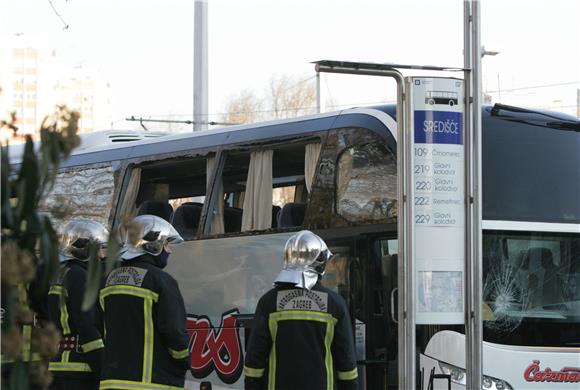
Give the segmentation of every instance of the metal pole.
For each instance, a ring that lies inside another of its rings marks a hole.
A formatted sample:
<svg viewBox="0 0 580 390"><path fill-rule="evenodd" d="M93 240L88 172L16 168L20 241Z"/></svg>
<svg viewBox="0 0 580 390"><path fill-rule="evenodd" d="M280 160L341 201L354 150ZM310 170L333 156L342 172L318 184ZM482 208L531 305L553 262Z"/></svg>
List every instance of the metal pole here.
<svg viewBox="0 0 580 390"><path fill-rule="evenodd" d="M579 119L580 117L580 89L577 89L576 92L576 115Z"/></svg>
<svg viewBox="0 0 580 390"><path fill-rule="evenodd" d="M410 167L410 157L407 152L410 139L410 131L407 127L409 122L406 97L404 76L398 70L376 70L345 68L338 66L329 67L317 64L316 71L321 72L393 77L397 83L397 148L398 202L399 206L398 213L398 246L399 250L398 265L398 348L399 352L398 371L398 389L416 389L416 349L415 318L413 296L413 271L411 261L411 234L412 224L409 201L407 201L409 191L407 186L411 185L407 178Z"/></svg>
<svg viewBox="0 0 580 390"><path fill-rule="evenodd" d="M473 277L472 296L472 316L473 320L471 340L472 344L471 371L471 388L478 389L482 388L483 367L482 330L482 245L481 222L482 218L481 185L482 131L481 108L481 82L481 31L480 0L474 1L472 24L473 31L472 38L472 56L473 60L472 85L474 99L473 106L473 127L472 131L473 169L472 177L473 189L472 195L474 200L473 205L473 219L470 225L472 229L472 273Z"/></svg>
<svg viewBox="0 0 580 390"><path fill-rule="evenodd" d="M465 297L466 364L467 388L480 389L482 376L482 317L481 313L482 301L481 207L481 55L479 1L468 0L464 2L464 55L466 108L465 113L465 168L468 199L466 203L466 220L465 287L464 291Z"/></svg>
<svg viewBox="0 0 580 390"><path fill-rule="evenodd" d="M320 72L316 72L316 101L317 113L321 113L321 89Z"/></svg>
<svg viewBox="0 0 580 390"><path fill-rule="evenodd" d="M470 173L470 149L468 146L471 142L472 114L472 78L471 71L472 67L471 26L472 17L471 8L471 0L464 0L464 47L463 51L464 59L464 87L465 109L464 116L465 120L464 127L465 157L464 170L466 191L465 195L468 201L465 205L465 252L464 256L465 260L464 300L465 326L466 339L465 344L465 354L466 370L470 376L471 370L470 360L471 352L471 344L467 338L471 333L470 308L471 310L470 297L471 276L470 269L471 254L470 256L471 240L469 225L471 205L470 198L471 194Z"/></svg>
<svg viewBox="0 0 580 390"><path fill-rule="evenodd" d="M403 207L399 207L398 224L399 260L398 279L399 294L404 291L403 297L399 296L399 318L404 319L399 321L399 379L399 389L416 389L416 364L417 360L416 345L416 327L415 304L416 299L415 278L415 270L413 262L413 219L411 205L409 201L413 183L411 158L412 138L413 131L410 127L411 109L411 101L404 102L409 94L404 94L402 98L398 98L398 114L403 113L404 120L398 132L397 152L398 183L398 203L403 202ZM404 103L399 110L399 100ZM401 358L401 351L404 351L403 358Z"/></svg>
<svg viewBox="0 0 580 390"><path fill-rule="evenodd" d="M208 41L207 30L207 0L195 0L194 9L194 104L193 110L194 118L194 122L193 131L207 130L208 114L208 49L207 45Z"/></svg>

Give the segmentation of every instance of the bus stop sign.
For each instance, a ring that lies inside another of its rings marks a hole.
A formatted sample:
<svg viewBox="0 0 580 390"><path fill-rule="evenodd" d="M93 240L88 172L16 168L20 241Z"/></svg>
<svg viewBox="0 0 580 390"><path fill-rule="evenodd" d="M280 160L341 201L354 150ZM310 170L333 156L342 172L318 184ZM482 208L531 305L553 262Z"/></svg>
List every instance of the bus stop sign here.
<svg viewBox="0 0 580 390"><path fill-rule="evenodd" d="M464 324L465 195L464 104L463 80L452 78L411 77L407 79L410 101L409 116L411 133L410 138L411 174L409 195L412 220L412 259L415 279L414 283L416 324Z"/></svg>

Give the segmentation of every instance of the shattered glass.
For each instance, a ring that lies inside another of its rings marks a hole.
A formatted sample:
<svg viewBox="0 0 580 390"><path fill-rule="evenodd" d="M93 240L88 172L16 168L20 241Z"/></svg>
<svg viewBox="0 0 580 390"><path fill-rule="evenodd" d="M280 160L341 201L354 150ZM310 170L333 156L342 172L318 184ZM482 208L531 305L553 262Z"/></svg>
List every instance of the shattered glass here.
<svg viewBox="0 0 580 390"><path fill-rule="evenodd" d="M487 327L500 332L510 332L516 329L521 323L523 316L518 314L524 312L529 308L529 296L528 292L521 283L517 275L516 269L506 262L502 262L498 265L495 265L492 270L488 273L483 286L483 296L484 300L492 311L491 321L484 323Z"/></svg>
<svg viewBox="0 0 580 390"><path fill-rule="evenodd" d="M374 143L346 149L341 155L338 162L337 179L337 213L352 222L369 221L378 222L396 217L397 181L397 171L395 159L382 145Z"/></svg>
<svg viewBox="0 0 580 390"><path fill-rule="evenodd" d="M553 345L571 346L578 345L577 328L580 323L580 236L576 234L560 233L516 232L493 231L485 233L483 239L483 300L484 340L490 342L517 345Z"/></svg>
<svg viewBox="0 0 580 390"><path fill-rule="evenodd" d="M106 166L90 168L84 167L66 170L58 173L55 184L50 192L40 204L40 210L50 215L55 228L63 227L71 218L87 218L107 226L109 225L109 217L113 210L114 186L115 182L114 169L110 164Z"/></svg>

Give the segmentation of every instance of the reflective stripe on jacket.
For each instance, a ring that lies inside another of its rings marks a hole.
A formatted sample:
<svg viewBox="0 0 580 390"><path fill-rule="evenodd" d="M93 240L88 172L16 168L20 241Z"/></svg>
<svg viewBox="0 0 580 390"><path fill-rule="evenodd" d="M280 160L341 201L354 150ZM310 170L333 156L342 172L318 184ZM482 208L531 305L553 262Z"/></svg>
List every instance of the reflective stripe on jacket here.
<svg viewBox="0 0 580 390"><path fill-rule="evenodd" d="M96 306L87 311L82 311L81 308L85 290L87 272L85 263L75 260L69 260L62 265L57 282L50 287L47 305L49 319L55 324L60 331L62 336L74 340L70 348L60 350L56 357L49 362L49 369L55 376L66 377L76 377L80 378L91 377L98 381L104 354L104 343L101 333L102 327L98 310Z"/></svg>
<svg viewBox="0 0 580 390"><path fill-rule="evenodd" d="M105 361L100 385L100 389L167 389L184 388L185 375L190 366L189 341L185 326L186 318L184 303L176 281L154 264L154 257L147 255L143 255L132 260L123 262L122 266L112 271L108 276L99 296L99 301L104 317L106 339L105 354Z"/></svg>
<svg viewBox="0 0 580 390"><path fill-rule="evenodd" d="M310 290L291 287L285 284L277 286L265 294L258 303L246 356L244 370L246 389L310 389L314 390L357 389L357 372L352 331L349 314L344 300L336 293L318 284Z"/></svg>

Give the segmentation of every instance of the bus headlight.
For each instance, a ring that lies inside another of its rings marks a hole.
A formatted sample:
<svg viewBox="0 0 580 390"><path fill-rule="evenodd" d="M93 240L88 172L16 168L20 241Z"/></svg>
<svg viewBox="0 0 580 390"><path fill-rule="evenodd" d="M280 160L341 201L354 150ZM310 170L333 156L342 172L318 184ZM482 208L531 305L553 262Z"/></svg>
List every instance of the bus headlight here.
<svg viewBox="0 0 580 390"><path fill-rule="evenodd" d="M459 385L466 386L466 373L464 369L439 361L440 368L443 373L450 376L452 382ZM512 386L507 383L507 382L500 379L484 375L482 381L482 390L513 390Z"/></svg>
<svg viewBox="0 0 580 390"><path fill-rule="evenodd" d="M466 379L465 370L461 368L439 361L440 368L443 373L450 376L452 382L461 385L466 386Z"/></svg>

